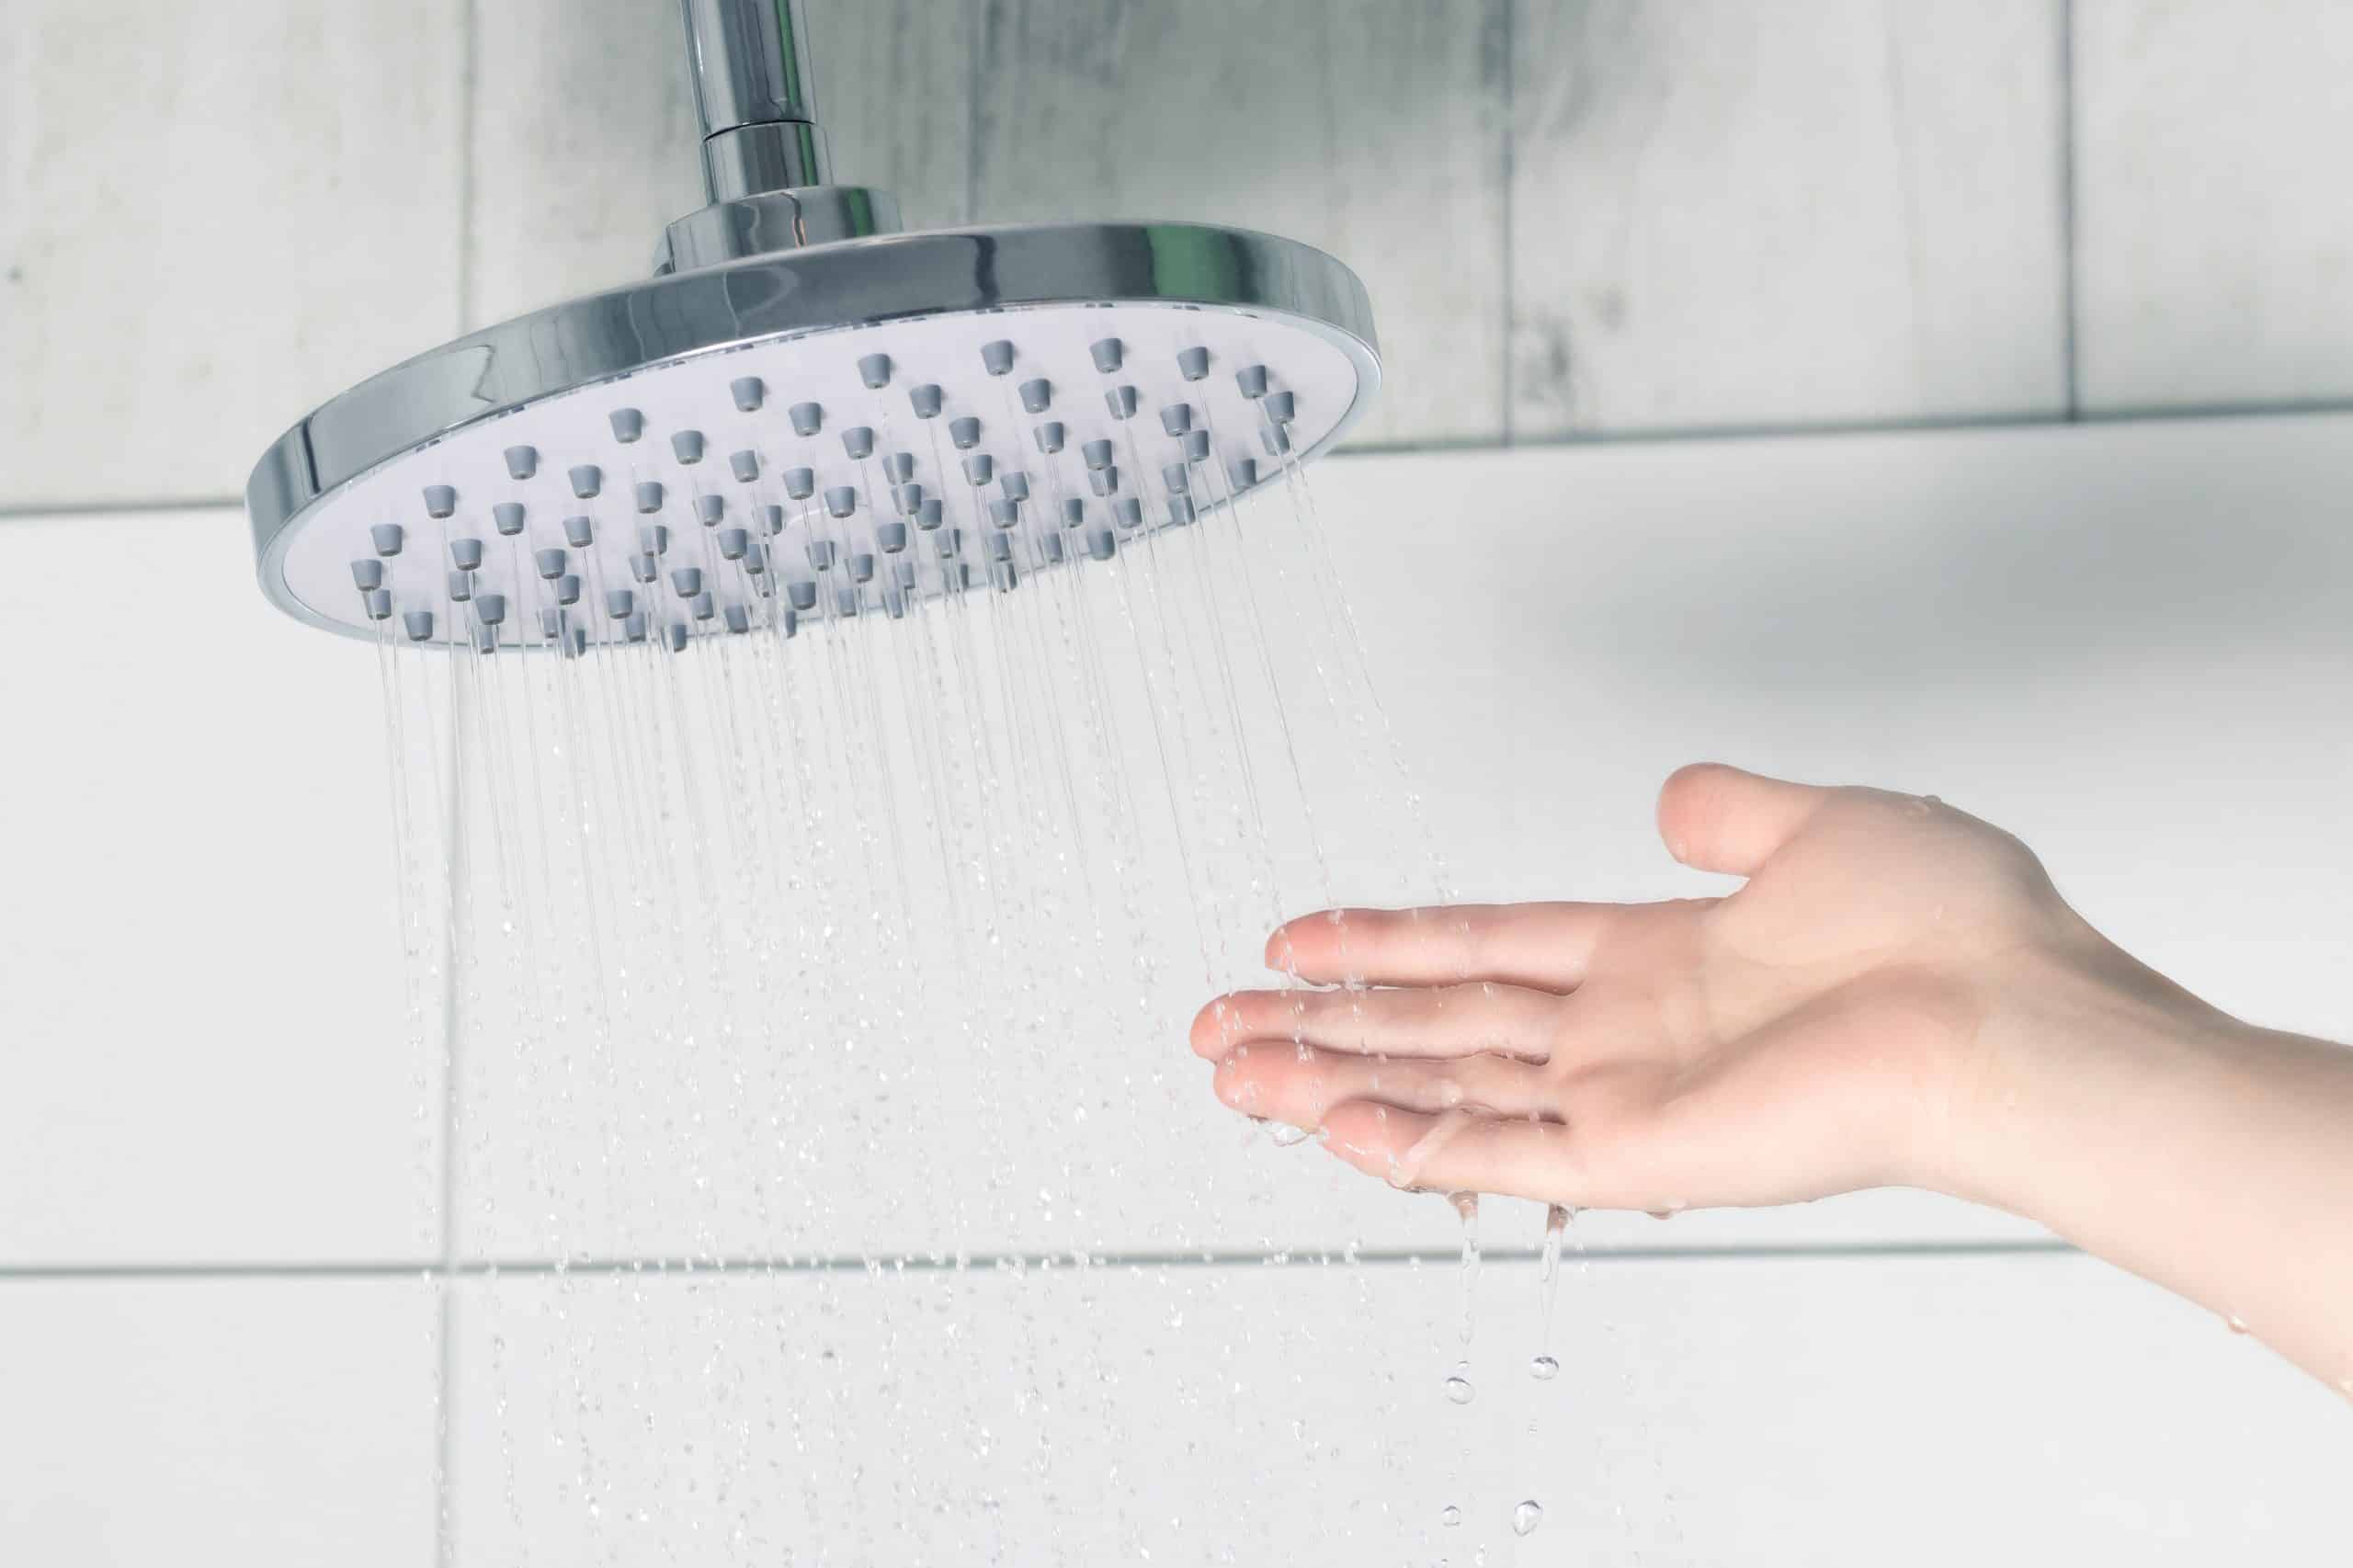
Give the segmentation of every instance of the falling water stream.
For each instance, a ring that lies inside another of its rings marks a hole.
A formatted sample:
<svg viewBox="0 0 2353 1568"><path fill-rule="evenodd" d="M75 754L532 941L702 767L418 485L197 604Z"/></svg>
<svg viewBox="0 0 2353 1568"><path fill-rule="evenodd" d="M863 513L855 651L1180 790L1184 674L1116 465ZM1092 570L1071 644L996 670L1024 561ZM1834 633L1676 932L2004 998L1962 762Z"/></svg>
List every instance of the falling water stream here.
<svg viewBox="0 0 2353 1568"><path fill-rule="evenodd" d="M1013 592L991 577L887 608L815 501L828 484L878 489L863 460L795 494L762 480L774 524L737 560L688 521L662 547L744 592L744 627L671 649L602 611L610 585L593 573L571 608L548 578L512 613L576 617L581 655L380 642L405 996L429 1188L438 1353L455 1358L445 1448L454 1473L494 1478L444 1521L445 1559L609 1562L1253 1561L1309 1506L1328 1546L1392 1555L1401 1537L1467 1536L1479 1200L1458 1194L1462 1251L1442 1396L1463 1415L1426 1441L1391 1352L1358 1333L1419 1276L1370 1277L1356 1241L1312 1268L1293 1247L1396 1200L1300 1156L1206 1154L1215 1108L1182 1059L1182 1023L1206 994L1254 983L1263 935L1287 915L1336 903L1450 899L1438 838L1409 778L1304 472L1289 463L1249 496L1137 422L1123 455L1203 509L1189 526L1123 528L1108 561L1041 525L1017 536ZM813 610L791 628L780 604L788 551L834 550ZM1550 1330L1565 1210L1552 1210L1543 1240L1539 1381L1557 1372ZM976 489L935 483L969 551L989 535ZM1222 1444L1277 1445L1283 1495L1243 1484L1256 1464ZM1403 1490L1443 1455L1449 1493L1407 1519ZM1351 1427L1325 1410L1340 1398L1379 1415ZM1525 1537L1543 1514L1531 1495L1507 1519Z"/></svg>

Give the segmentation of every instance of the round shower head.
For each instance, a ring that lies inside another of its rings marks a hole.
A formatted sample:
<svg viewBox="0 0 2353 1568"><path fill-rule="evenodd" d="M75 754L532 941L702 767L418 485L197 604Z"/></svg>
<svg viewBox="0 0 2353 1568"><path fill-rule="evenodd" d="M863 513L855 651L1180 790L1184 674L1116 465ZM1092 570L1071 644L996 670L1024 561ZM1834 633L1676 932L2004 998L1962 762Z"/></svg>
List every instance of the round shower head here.
<svg viewBox="0 0 2353 1568"><path fill-rule="evenodd" d="M602 638L608 612L657 638L775 619L779 605L823 616L903 608L907 599L987 582L1008 587L1033 567L1102 556L1098 537L1182 525L1327 446L1359 416L1379 379L1369 301L1353 274L1314 248L1248 231L1185 224L1082 223L934 231L841 241L675 273L546 309L464 337L382 372L319 407L271 445L247 493L264 592L296 618L333 631L445 642L481 639L480 606L505 611L487 642L511 645ZM593 615L559 603L550 585L571 576L591 586ZM855 584L836 563L880 556L889 568Z"/></svg>
<svg viewBox="0 0 2353 1568"><path fill-rule="evenodd" d="M1108 558L1135 532L1184 525L1328 445L1359 415L1379 379L1369 301L1349 270L1315 249L1253 232L1188 224L1078 222L896 233L896 206L885 193L832 183L797 0L682 0L710 204L667 226L654 278L540 311L466 336L386 370L315 409L265 452L246 492L264 592L297 618L334 631L487 648L649 640L681 648L692 636L880 611L895 616L931 594L1016 585L1031 569Z"/></svg>

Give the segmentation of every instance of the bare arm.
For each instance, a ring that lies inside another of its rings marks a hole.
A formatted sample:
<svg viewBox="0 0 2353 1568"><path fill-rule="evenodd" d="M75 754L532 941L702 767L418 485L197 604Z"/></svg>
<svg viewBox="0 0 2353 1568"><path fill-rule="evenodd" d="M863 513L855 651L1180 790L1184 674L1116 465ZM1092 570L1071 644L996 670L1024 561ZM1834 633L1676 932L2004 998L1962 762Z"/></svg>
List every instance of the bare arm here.
<svg viewBox="0 0 2353 1568"><path fill-rule="evenodd" d="M2011 1210L2216 1312L2353 1395L2353 1049L2255 1028L2211 1007L2122 953L2064 904L2034 856L2008 835L1929 799L1795 785L1713 766L1682 769L1662 791L1659 827L1677 859L1749 879L1730 897L1643 905L1546 904L1322 913L1288 923L1268 942L1268 962L1338 990L1237 992L1205 1006L1191 1034L1229 1105L1320 1131L1334 1153L1405 1187L1505 1192L1576 1207L1654 1210L1790 1202L1871 1186L1919 1186Z"/></svg>

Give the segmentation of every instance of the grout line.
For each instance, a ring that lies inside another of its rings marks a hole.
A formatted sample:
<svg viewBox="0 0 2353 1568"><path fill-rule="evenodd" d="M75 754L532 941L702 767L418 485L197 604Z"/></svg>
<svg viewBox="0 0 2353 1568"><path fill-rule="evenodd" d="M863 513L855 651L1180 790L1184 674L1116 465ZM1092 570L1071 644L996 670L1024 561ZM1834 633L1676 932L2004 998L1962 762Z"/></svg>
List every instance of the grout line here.
<svg viewBox="0 0 2353 1568"><path fill-rule="evenodd" d="M472 330L474 267L476 252L475 216L475 171L478 134L477 106L479 44L479 0L463 0L460 9L460 113L459 135L460 150L456 306L458 318L454 336L461 336Z"/></svg>
<svg viewBox="0 0 2353 1568"><path fill-rule="evenodd" d="M1516 142L1518 131L1516 102L1517 0L1500 0L1499 78L1501 86L1500 209L1501 242L1500 284L1502 296L1500 444L1507 449L1517 444L1515 401L1517 396L1515 339L1517 312L1516 239Z"/></svg>
<svg viewBox="0 0 2353 1568"><path fill-rule="evenodd" d="M833 1256L801 1258L738 1258L716 1263L650 1258L468 1260L445 1264L390 1262L188 1264L0 1265L0 1283L38 1282L433 1279L456 1280L593 1276L687 1280L708 1276L870 1274L881 1275L1146 1268L1323 1267L1352 1261L1348 1253L1326 1248L1275 1250L1168 1250L1093 1254L1046 1252L945 1256ZM1578 1256L1596 1263L1954 1258L2079 1255L2079 1249L2055 1238L2009 1240L1608 1246L1588 1247ZM1352 1256L1355 1263L1379 1266L1460 1263L1459 1248L1359 1248ZM1482 1255L1492 1260L1527 1260L1540 1256L1536 1248L1487 1247Z"/></svg>
<svg viewBox="0 0 2353 1568"><path fill-rule="evenodd" d="M2075 89L2075 0L2056 0L2058 14L2057 52L2060 124L2058 188L2062 249L2063 348L2066 417L2071 421L2081 420L2078 306L2078 245Z"/></svg>
<svg viewBox="0 0 2353 1568"><path fill-rule="evenodd" d="M1480 451L1645 446L1688 442L1936 433L1939 431L2007 430L2353 415L2353 397L2268 402L2131 406L2080 411L2070 416L2028 414L1929 415L1894 419L1620 429L1496 441L1472 438L1343 443L1330 454L1336 457L1469 453ZM0 523L85 517L132 517L184 512L243 511L244 501L239 496L196 496L161 499L91 500L0 504Z"/></svg>

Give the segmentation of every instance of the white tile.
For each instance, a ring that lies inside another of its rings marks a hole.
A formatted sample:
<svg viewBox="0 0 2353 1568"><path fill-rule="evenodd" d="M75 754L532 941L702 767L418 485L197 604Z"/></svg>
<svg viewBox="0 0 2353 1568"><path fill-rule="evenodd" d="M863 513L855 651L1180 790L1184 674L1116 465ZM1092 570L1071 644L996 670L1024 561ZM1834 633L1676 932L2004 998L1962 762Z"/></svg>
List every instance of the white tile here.
<svg viewBox="0 0 2353 1568"><path fill-rule="evenodd" d="M318 7L280 0L198 11L163 0L94 9L64 0L28 0L0 16L0 505L238 494L263 447L313 405L358 379L447 337L458 320L462 52L458 0L391 7Z"/></svg>
<svg viewBox="0 0 2353 1568"><path fill-rule="evenodd" d="M2101 410L2341 399L2353 393L2353 222L2331 194L2338 181L2339 151L2353 135L2353 107L2342 86L2353 65L2353 14L2325 0L2282 0L2250 7L2212 0L2088 0L2074 8L2078 343L2083 406Z"/></svg>
<svg viewBox="0 0 2353 1568"><path fill-rule="evenodd" d="M1929 7L1883 1L1654 6L1522 4L1514 18L1512 433L1523 437L2054 413L2064 408L2060 10L2043 0Z"/></svg>
<svg viewBox="0 0 2353 1568"><path fill-rule="evenodd" d="M504 1280L460 1296L456 1529L460 1563L514 1562L526 1543L578 1561L614 1542L625 1556L792 1551L819 1561L1224 1562L1513 1560L1512 1508L1534 1499L1545 1513L1518 1561L1973 1564L2029 1541L2034 1561L2324 1563L2341 1555L2341 1478L2353 1452L2343 1401L2204 1315L2090 1259L2050 1258L1600 1264L1563 1278L1549 1342L1531 1265L1483 1270L1471 1346L1461 1346L1456 1269L1309 1267L721 1279ZM1470 1404L1444 1400L1440 1381L1467 1355ZM1529 1361L1548 1343L1563 1370L1538 1382Z"/></svg>
<svg viewBox="0 0 2353 1568"><path fill-rule="evenodd" d="M301 1565L328 1562L406 1568L430 1561L434 1544L436 1300L415 1282L293 1279L42 1281L0 1278L0 1562L64 1565L192 1562Z"/></svg>
<svg viewBox="0 0 2353 1568"><path fill-rule="evenodd" d="M1172 3L1113 7L1060 0L1028 0L989 8L975 154L975 219L988 222L1114 218L1190 220L1267 230L1325 249L1358 273L1370 295L1385 365L1381 395L1355 441L1491 441L1502 433L1504 159L1499 5L1290 4L1257 7L1231 26L1207 20L1199 8Z"/></svg>
<svg viewBox="0 0 2353 1568"><path fill-rule="evenodd" d="M473 109L470 321L475 326L647 277L665 225L703 205L699 134L688 72L684 27L677 7L606 0L585 6L542 2L478 8ZM963 8L818 0L808 14L817 106L840 180L892 191L912 225L947 224L963 218L967 12Z"/></svg>
<svg viewBox="0 0 2353 1568"><path fill-rule="evenodd" d="M1479 897L1665 897L1722 885L1672 866L1651 828L1654 792L1675 765L1712 755L1809 778L1930 790L2025 835L2086 914L2197 991L2269 1023L2353 1035L2334 956L2353 939L2353 914L2333 892L2353 874L2353 843L2336 829L2353 766L2329 729L2353 641L2328 595L2353 567L2337 501L2353 481L2344 419L2298 419L1559 449L1500 454L1336 459L1315 487L1386 703L1461 891ZM960 960L937 907L906 923L854 870L881 839L848 858L850 937L776 970L782 988L695 1040L627 1040L616 1060L517 1046L489 1031L470 1040L467 1245L494 1257L564 1251L881 1256L936 1250L1447 1246L1451 1218L1435 1199L1403 1199L1336 1168L1319 1151L1246 1144L1179 1037L1211 983L1183 904L1112 934L1156 966L1144 988L1056 911L1017 910L1002 964L1017 971L1076 946L1077 972L1030 974L1032 1026L979 1045L962 1022L1003 998L950 988ZM1352 902L1427 897L1434 883L1386 762L1309 700L1293 713L1336 894ZM1592 1217L1596 1244L1748 1244L2032 1235L2023 1222L1899 1191L1769 1212ZM1313 897L1290 841L1278 899L1229 899L1211 908L1209 966L1223 983L1251 972L1269 912ZM837 1034L793 1017L797 971L906 1003L909 1021ZM1280 668L1334 656L1293 576L1263 581ZM1142 813L1167 821L1139 692L1121 704ZM1533 1214L1498 1215L1497 1238L1533 1241ZM1266 747L1267 799L1282 803L1280 749ZM680 849L663 877L728 855ZM721 983L690 971L689 998Z"/></svg>
<svg viewBox="0 0 2353 1568"><path fill-rule="evenodd" d="M267 606L255 586L244 517L215 511L0 521L0 711L9 715L0 817L10 824L0 878L0 1262L379 1258L419 1254L434 1163L419 1137L438 1130L438 1033L422 1061L406 1014L380 680L372 650L304 629Z"/></svg>

